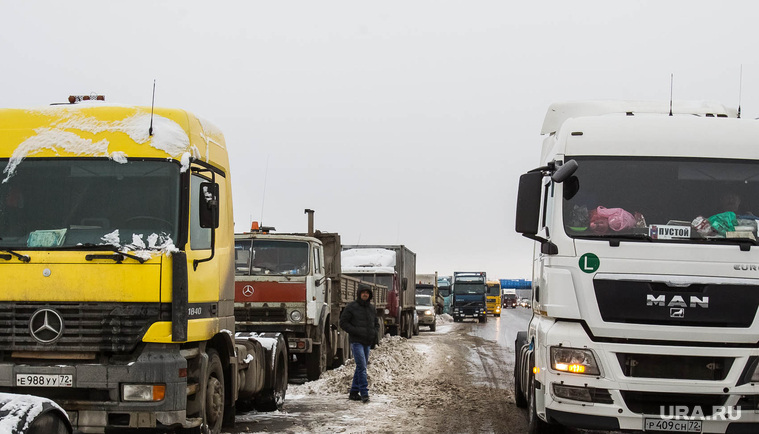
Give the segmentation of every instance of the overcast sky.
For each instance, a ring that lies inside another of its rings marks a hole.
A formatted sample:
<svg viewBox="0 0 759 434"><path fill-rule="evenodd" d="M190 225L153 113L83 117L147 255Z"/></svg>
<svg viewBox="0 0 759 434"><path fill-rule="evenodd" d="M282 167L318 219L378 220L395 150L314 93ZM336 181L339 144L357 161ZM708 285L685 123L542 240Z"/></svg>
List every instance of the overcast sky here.
<svg viewBox="0 0 759 434"><path fill-rule="evenodd" d="M668 100L670 92L670 74L674 74L674 99L714 101L736 107L741 96L743 117L759 117L759 65L756 28L759 5L756 1L411 1L120 1L0 1L0 95L3 107L29 107L64 101L71 94L105 93L108 102L150 106L153 79L157 80L156 106L187 109L214 122L224 132L232 163L236 232L245 231L254 219L283 232L306 231L305 208L315 209L316 228L340 233L344 244L404 244L417 253L417 272L487 271L490 278L531 278L532 242L513 233L515 196L519 174L538 166L541 137L538 132L550 102L587 99ZM742 93L738 84L743 64Z"/></svg>

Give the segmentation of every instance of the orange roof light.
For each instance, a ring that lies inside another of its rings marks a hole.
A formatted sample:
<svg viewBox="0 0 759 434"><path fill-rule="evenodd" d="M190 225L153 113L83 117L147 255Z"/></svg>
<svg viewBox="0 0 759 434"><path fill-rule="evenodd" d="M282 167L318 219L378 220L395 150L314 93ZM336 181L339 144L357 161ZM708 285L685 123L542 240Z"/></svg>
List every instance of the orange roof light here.
<svg viewBox="0 0 759 434"><path fill-rule="evenodd" d="M255 232L259 231L259 224L257 221L253 221L251 225L251 232Z"/></svg>

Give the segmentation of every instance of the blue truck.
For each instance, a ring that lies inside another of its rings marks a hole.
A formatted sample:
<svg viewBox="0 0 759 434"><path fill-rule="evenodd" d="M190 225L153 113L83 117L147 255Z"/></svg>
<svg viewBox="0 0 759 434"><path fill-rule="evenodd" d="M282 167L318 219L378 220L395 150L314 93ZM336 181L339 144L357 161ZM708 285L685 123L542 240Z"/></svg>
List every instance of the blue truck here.
<svg viewBox="0 0 759 434"><path fill-rule="evenodd" d="M452 315L456 323L468 318L477 319L482 323L487 322L486 299L486 295L487 289L485 272L454 272L452 287Z"/></svg>

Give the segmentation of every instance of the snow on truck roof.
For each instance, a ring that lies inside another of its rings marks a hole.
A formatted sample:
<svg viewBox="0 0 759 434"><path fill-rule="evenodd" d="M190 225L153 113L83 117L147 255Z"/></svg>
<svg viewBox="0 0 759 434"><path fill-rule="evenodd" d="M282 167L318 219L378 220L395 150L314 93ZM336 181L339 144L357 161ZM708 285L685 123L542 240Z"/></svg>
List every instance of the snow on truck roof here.
<svg viewBox="0 0 759 434"><path fill-rule="evenodd" d="M31 109L0 109L0 158L9 158L6 176L12 175L16 166L26 157L106 157L123 164L131 157L148 158L171 158L181 162L184 170L189 166L190 158L197 158L226 169L229 165L223 134L211 123L183 110L155 108L152 117L152 136L149 132L151 124L151 108L108 104L101 102L55 105Z"/></svg>
<svg viewBox="0 0 759 434"><path fill-rule="evenodd" d="M342 273L394 273L394 268L396 264L396 252L392 250L377 248L352 248L354 249L343 250L341 253Z"/></svg>
<svg viewBox="0 0 759 434"><path fill-rule="evenodd" d="M634 114L661 114L668 115L670 110L670 103L666 101L626 101L582 101L562 102L551 104L547 111L541 131L541 135L556 133L566 120L573 118L614 114L623 115ZM718 103L703 101L672 101L672 114L681 114L722 117L737 117L737 111Z"/></svg>

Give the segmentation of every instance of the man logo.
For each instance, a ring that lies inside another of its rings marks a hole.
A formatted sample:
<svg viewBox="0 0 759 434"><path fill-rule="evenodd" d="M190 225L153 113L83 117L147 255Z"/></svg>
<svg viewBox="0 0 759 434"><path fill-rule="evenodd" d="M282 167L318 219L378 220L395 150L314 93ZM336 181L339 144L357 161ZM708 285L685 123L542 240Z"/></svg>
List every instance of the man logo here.
<svg viewBox="0 0 759 434"><path fill-rule="evenodd" d="M673 318L684 318L685 309L683 308L671 308L670 311L670 317Z"/></svg>
<svg viewBox="0 0 759 434"><path fill-rule="evenodd" d="M32 316L29 323L30 334L34 339L43 344L50 344L55 342L63 335L64 325L62 317L55 310L49 309L38 309Z"/></svg>
<svg viewBox="0 0 759 434"><path fill-rule="evenodd" d="M252 285L247 285L242 288L242 293L245 297L249 297L252 296L254 292L254 287L253 289Z"/></svg>

